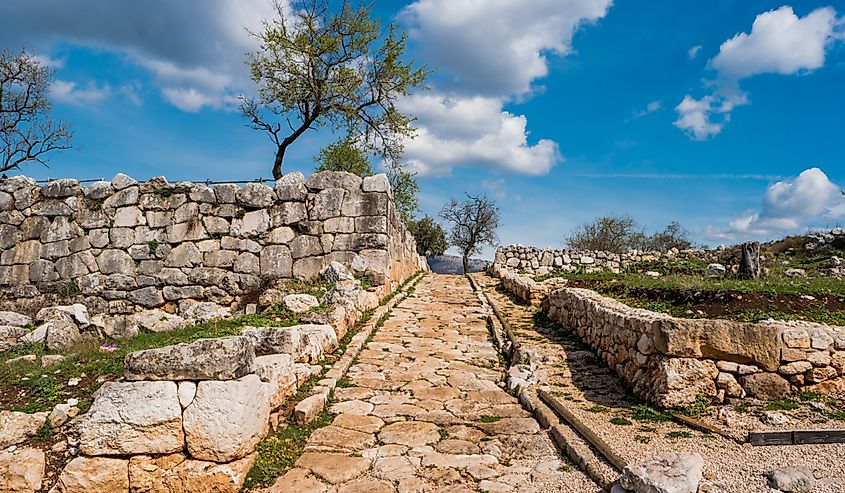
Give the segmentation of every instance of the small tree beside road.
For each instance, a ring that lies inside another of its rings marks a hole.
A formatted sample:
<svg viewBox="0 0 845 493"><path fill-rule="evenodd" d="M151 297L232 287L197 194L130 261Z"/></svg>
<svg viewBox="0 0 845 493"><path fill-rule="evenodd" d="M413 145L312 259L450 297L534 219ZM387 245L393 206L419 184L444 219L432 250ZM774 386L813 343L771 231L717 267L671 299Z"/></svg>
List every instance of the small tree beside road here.
<svg viewBox="0 0 845 493"><path fill-rule="evenodd" d="M469 258L473 255L480 253L483 246L495 246L498 241L496 232L500 219L500 211L493 200L485 196L476 197L467 195L467 200L461 203L454 199L441 210L440 217L452 225L450 233L450 243L461 252L464 272L469 272Z"/></svg>

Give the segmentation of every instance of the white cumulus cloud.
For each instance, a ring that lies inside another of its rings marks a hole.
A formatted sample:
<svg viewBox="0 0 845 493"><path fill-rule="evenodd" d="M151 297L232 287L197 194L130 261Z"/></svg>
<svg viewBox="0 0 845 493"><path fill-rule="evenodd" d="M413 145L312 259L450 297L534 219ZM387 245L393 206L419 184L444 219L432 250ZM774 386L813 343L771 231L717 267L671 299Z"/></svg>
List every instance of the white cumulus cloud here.
<svg viewBox="0 0 845 493"><path fill-rule="evenodd" d="M827 51L837 38L836 28L844 19L837 19L836 11L831 7L819 8L800 18L789 5L759 14L753 23L751 33L739 33L722 43L718 54L707 65L716 72L717 79L712 93L699 99L687 94L676 108L678 115L675 125L685 131L695 140L702 140L717 135L730 119L730 111L735 107L749 103L747 95L739 89L739 81L759 74L772 73L787 75L810 72L824 66ZM720 119L712 120L717 114ZM691 49L690 58L694 55Z"/></svg>
<svg viewBox="0 0 845 493"><path fill-rule="evenodd" d="M780 181L770 185L763 196L761 208L756 211L750 211L729 222L728 227L720 229L711 228L708 235L715 239L741 239L767 237L776 234L800 232L808 228L837 221L845 217L845 198L840 187L831 181L820 168L809 168L794 178Z"/></svg>
<svg viewBox="0 0 845 493"><path fill-rule="evenodd" d="M97 103L109 98L112 93L112 88L108 85L98 86L93 83L81 87L75 82L60 80L55 80L50 88L50 94L53 99L60 102L79 106Z"/></svg>
<svg viewBox="0 0 845 493"><path fill-rule="evenodd" d="M418 43L426 59L432 67L447 74L449 89L474 94L497 96L508 94L522 95L531 92L533 81L548 74L547 53L554 53L563 56L572 52L572 37L577 28L585 23L593 22L605 16L612 0L417 0L404 9L402 16L411 27L411 35Z"/></svg>
<svg viewBox="0 0 845 493"><path fill-rule="evenodd" d="M502 110L502 100L480 96L468 97L449 97L433 94L425 94L411 97L402 102L402 109L418 118L418 129L416 138L408 141L405 148L407 164L422 176L446 176L455 166L477 167L529 175L545 175L561 158L558 146L554 141L542 139L532 146L528 141L526 116L512 114Z"/></svg>

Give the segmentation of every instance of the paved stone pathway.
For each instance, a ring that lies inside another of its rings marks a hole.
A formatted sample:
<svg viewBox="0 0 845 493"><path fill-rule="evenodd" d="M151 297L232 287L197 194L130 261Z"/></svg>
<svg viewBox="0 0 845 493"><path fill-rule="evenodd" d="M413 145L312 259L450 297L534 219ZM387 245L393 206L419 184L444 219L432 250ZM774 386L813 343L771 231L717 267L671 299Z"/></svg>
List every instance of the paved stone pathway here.
<svg viewBox="0 0 845 493"><path fill-rule="evenodd" d="M417 285L416 292L394 311L348 372L349 386L336 389L335 419L330 425L313 432L297 465L268 490L274 493L380 493L564 492L595 493L601 489L558 453L548 435L517 401L498 386L504 370L488 337L485 311L465 277L430 275Z"/></svg>

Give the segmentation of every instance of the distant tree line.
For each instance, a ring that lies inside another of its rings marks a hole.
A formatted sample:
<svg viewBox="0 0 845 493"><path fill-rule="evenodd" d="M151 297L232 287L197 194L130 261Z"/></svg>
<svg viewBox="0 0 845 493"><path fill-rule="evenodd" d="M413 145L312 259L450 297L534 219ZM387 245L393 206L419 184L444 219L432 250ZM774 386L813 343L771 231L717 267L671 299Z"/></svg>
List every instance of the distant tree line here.
<svg viewBox="0 0 845 493"><path fill-rule="evenodd" d="M582 250L603 251L621 253L632 250L645 251L659 251L664 252L674 248L681 250L692 248L693 244L689 238L689 232L676 221L672 222L662 230L648 236L635 219L628 215L603 216L577 227L564 241L566 247L573 250Z"/></svg>

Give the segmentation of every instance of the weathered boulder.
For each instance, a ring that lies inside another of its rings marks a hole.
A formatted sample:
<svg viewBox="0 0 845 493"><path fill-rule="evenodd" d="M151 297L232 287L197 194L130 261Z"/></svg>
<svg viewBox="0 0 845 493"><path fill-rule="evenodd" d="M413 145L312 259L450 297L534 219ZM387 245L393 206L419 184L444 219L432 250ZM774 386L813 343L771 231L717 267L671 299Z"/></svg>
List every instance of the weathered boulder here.
<svg viewBox="0 0 845 493"><path fill-rule="evenodd" d="M354 280L354 277L344 265L338 262L332 262L324 268L320 273L321 277L329 282L336 282L344 280Z"/></svg>
<svg viewBox="0 0 845 493"><path fill-rule="evenodd" d="M22 327L0 325L0 351L7 351L12 347L18 344L21 338L27 335L29 331Z"/></svg>
<svg viewBox="0 0 845 493"><path fill-rule="evenodd" d="M182 315L187 320L198 323L222 319L231 318L232 313L230 308L221 306L214 303L206 302L193 304L183 311Z"/></svg>
<svg viewBox="0 0 845 493"><path fill-rule="evenodd" d="M90 325L89 315L87 309L84 305L78 303L73 305L63 306L58 306L43 308L37 314L35 320L38 322L43 322L57 320L66 320L71 321L84 328Z"/></svg>
<svg viewBox="0 0 845 493"><path fill-rule="evenodd" d="M189 459L184 455L179 453L159 457L143 456L133 456L129 462L129 479L132 493L155 493L163 491L177 493L235 493L239 492L257 455L251 454L241 459L223 464Z"/></svg>
<svg viewBox="0 0 845 493"><path fill-rule="evenodd" d="M4 326L23 327L30 325L32 321L31 317L7 311L0 311L0 326Z"/></svg>
<svg viewBox="0 0 845 493"><path fill-rule="evenodd" d="M184 448L184 437L182 427L182 411L177 394L177 385L173 382L121 382L105 384L99 391L90 409L83 417L79 425L80 437L80 451L87 455L99 456L104 455L161 454L176 452Z"/></svg>
<svg viewBox="0 0 845 493"><path fill-rule="evenodd" d="M126 355L124 362L125 370L125 377L128 381L147 380L235 380L253 372L255 368L255 353L250 340L242 336L234 336L209 339L201 339L194 342L135 352Z"/></svg>
<svg viewBox="0 0 845 493"><path fill-rule="evenodd" d="M185 319L179 316L168 313L161 310L145 310L131 316L132 321L140 329L150 332L168 332L182 328L186 325Z"/></svg>
<svg viewBox="0 0 845 493"><path fill-rule="evenodd" d="M757 373L753 374L740 376L739 383L749 396L764 400L770 400L783 398L791 392L791 388L789 382L782 377L774 373Z"/></svg>
<svg viewBox="0 0 845 493"><path fill-rule="evenodd" d="M59 320L46 323L47 329L45 340L47 349L53 351L72 347L80 342L81 336L78 326L72 322Z"/></svg>
<svg viewBox="0 0 845 493"><path fill-rule="evenodd" d="M297 326L277 328L275 327L246 327L242 329L241 335L248 338L253 345L257 354L265 355L272 354L281 354L298 355L301 351L302 346L301 333Z"/></svg>
<svg viewBox="0 0 845 493"><path fill-rule="evenodd" d="M4 411L0 411L0 449L3 449L11 445L15 445L23 442L32 436L36 434L46 421L48 413L44 412L29 414L20 412Z"/></svg>
<svg viewBox="0 0 845 493"><path fill-rule="evenodd" d="M304 313L319 306L320 302L315 296L308 294L290 294L283 298L284 305L291 311L295 313Z"/></svg>
<svg viewBox="0 0 845 493"><path fill-rule="evenodd" d="M655 402L665 408L676 408L689 406L695 403L698 396L709 398L715 397L716 393L715 379L720 371L712 361L687 358L658 358L654 375L653 389Z"/></svg>
<svg viewBox="0 0 845 493"><path fill-rule="evenodd" d="M46 459L43 451L29 447L10 451L0 451L0 491L7 493L28 493L39 491L42 486L42 479L45 473Z"/></svg>
<svg viewBox="0 0 845 493"><path fill-rule="evenodd" d="M799 493L812 491L816 481L812 471L806 467L786 467L767 471L765 474L768 480L769 486L779 491L786 493Z"/></svg>
<svg viewBox="0 0 845 493"><path fill-rule="evenodd" d="M272 389L255 375L249 375L239 380L227 381L202 381L198 383L196 396L184 412L184 427L188 450L193 458L218 462L227 462L247 456L267 433Z"/></svg>
<svg viewBox="0 0 845 493"><path fill-rule="evenodd" d="M255 359L255 374L264 382L271 386L271 408L274 409L281 406L289 397L295 394L297 386L297 377L293 367L293 362L290 354L278 354L274 355L260 356Z"/></svg>
<svg viewBox="0 0 845 493"><path fill-rule="evenodd" d="M727 271L726 267L719 263L710 263L706 268L705 273L705 277L709 277L718 278L724 277Z"/></svg>
<svg viewBox="0 0 845 493"><path fill-rule="evenodd" d="M51 489L49 493L127 493L129 489L128 460L119 458L91 457L79 456L69 462L59 476L57 484Z"/></svg>
<svg viewBox="0 0 845 493"><path fill-rule="evenodd" d="M703 474L704 459L698 454L668 452L656 459L637 462L625 467L620 478L620 483L622 487L635 493L696 493Z"/></svg>

